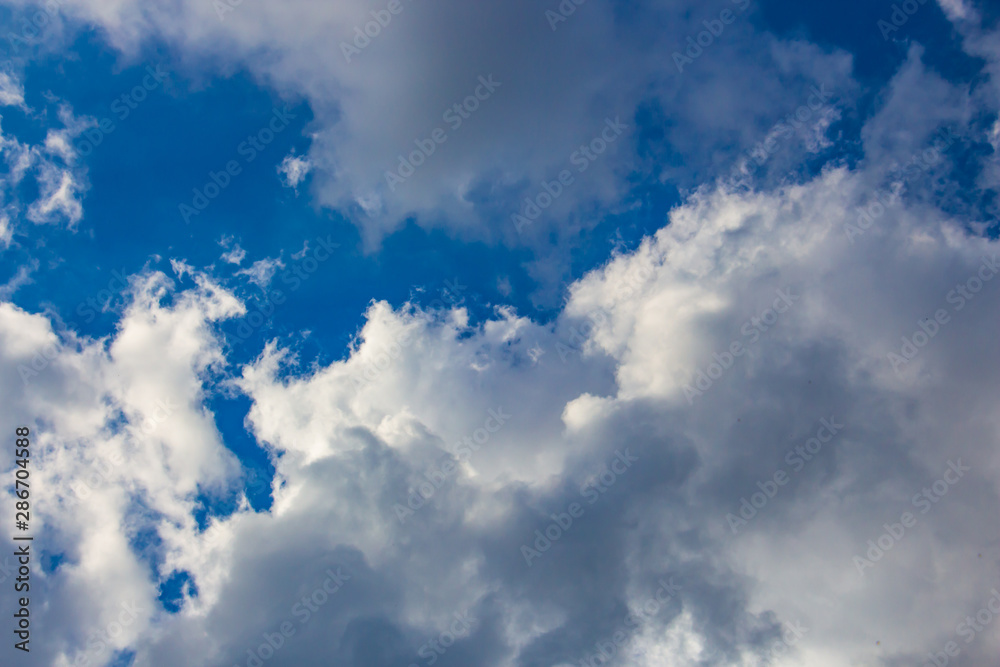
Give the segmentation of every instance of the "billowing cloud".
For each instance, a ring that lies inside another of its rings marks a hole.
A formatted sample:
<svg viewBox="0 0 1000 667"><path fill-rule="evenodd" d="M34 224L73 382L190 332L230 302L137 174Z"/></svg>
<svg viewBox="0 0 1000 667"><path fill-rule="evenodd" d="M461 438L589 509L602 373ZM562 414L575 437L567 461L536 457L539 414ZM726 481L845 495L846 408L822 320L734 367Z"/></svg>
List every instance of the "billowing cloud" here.
<svg viewBox="0 0 1000 667"><path fill-rule="evenodd" d="M136 665L265 664L419 665L434 654L445 664L575 664L620 639L623 664L747 664L768 655L778 664L911 663L955 640L974 663L996 653L995 635L959 625L988 602L1000 553L990 510L997 502L995 333L992 328L998 279L997 243L971 234L947 215L904 197L877 211L869 172L838 167L803 183L766 192L700 191L655 236L576 283L561 317L546 327L501 307L490 320L473 325L463 309L432 313L375 303L347 358L312 370L298 369L293 352L272 343L230 382L253 401L246 423L274 461L273 507L253 512L246 503L200 532L191 515L196 490L234 488L235 468L202 403L226 360L212 323L243 312L235 298L196 271L193 286L178 290L159 274L133 279L134 302L111 341L58 340L45 318L3 306L4 365L11 373L38 357L52 360L7 397L8 422L33 423L46 456L34 463L48 498L37 507L49 547L65 555L59 568L40 577L47 599L64 600L38 616L61 630L43 649L53 664L73 664L90 632L104 633L133 601L143 612L109 646L135 651ZM157 612L156 586L178 571L191 578L177 613ZM102 464L111 478L77 508L71 490ZM160 539L144 553L135 536L144 526ZM73 522L84 507L93 521Z"/></svg>
<svg viewBox="0 0 1000 667"><path fill-rule="evenodd" d="M472 235L534 245L544 242L548 229L566 230L566 238L597 221L588 218L589 205L613 202L629 189L629 176L642 161L635 118L651 110L670 119L664 146L693 167L686 178L664 165L662 180L686 179L762 139L759 134L774 124L773 109L793 113L810 96L810 86L823 84L840 97L853 90L849 55L754 32L753 16L757 9L749 0L732 0L717 11L686 3L642 3L632 12L619 12L608 2L538 4L524 0L495 6L454 2L430 4L402 0L375 7L360 0L321 6L311 2L272 4L245 2L114 3L65 0L61 14L98 28L111 44L132 55L151 40L163 40L179 49L191 69L208 65L224 72L245 68L283 94L307 100L315 118L310 130L313 194L320 204L346 212L373 244L412 217L427 228L444 226ZM519 234L512 221L548 183L557 183L565 170L573 179L541 214L531 234ZM607 122L620 130L608 141Z"/></svg>
<svg viewBox="0 0 1000 667"><path fill-rule="evenodd" d="M152 34L224 69L245 66L279 91L308 98L317 118L309 161L319 202L350 212L374 239L416 211L424 224L482 231L486 186L515 203L561 180L559 168L581 158L589 167L550 211L572 229L572 210L587 198L617 204L638 144L628 135L636 107L677 119L673 147L690 160L690 191L654 234L573 282L555 319L542 323L502 303L481 320L460 306L440 310L373 300L343 359L305 366L288 340L269 340L250 362L236 364L222 325L247 315L232 286L182 260L171 261L174 277L147 269L129 280L130 303L112 335L98 339L56 329L49 317L0 302L0 414L6 424L31 425L37 560L31 619L45 634L20 661L27 665L465 666L672 665L903 665L959 655L970 664L987 664L998 652L1000 529L995 520L1000 473L996 328L1000 250L987 215L996 172L995 34L963 23L966 50L984 55L987 70L972 85L948 81L913 46L857 134L857 155L809 170L788 167L831 146L830 124L843 113L822 85L853 95L850 57L796 41L754 39L745 13L719 16L720 33L699 51L685 47L712 17L656 5L642 22L593 1L565 11L517 2L499 7L389 3L384 10L356 5L64 2L67 14L101 25L111 43L127 52ZM217 395L247 399L246 434L270 458L274 478L252 478L221 433L210 405ZM383 172L399 151L436 142L435 154L388 197ZM471 94L480 107L438 142L432 132L447 105ZM686 178L656 151L643 154L658 181ZM9 170L22 176L34 164L31 151L11 143ZM261 260L238 273L266 285L278 260ZM46 153L70 163L69 140L52 133ZM270 506L251 507L249 484L268 486ZM713 59L734 50L768 59L764 74L746 58ZM599 139L605 150L592 161L577 142ZM713 174L719 160L730 166L697 188L695 174ZM18 466L9 447L0 456L5 475ZM663 61L686 76L660 79ZM15 601L2 597L0 614L11 619ZM446 36L440 49L425 47L430 34ZM239 245L222 244L236 264ZM525 233L545 235L542 221Z"/></svg>

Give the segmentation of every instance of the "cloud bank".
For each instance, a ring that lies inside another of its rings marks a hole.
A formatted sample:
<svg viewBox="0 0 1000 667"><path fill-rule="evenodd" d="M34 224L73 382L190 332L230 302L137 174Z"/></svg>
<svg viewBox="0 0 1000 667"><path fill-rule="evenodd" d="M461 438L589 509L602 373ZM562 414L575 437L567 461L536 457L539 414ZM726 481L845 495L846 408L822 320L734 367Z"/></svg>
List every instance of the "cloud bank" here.
<svg viewBox="0 0 1000 667"><path fill-rule="evenodd" d="M500 6L385 4L391 18L364 46L352 40L374 18L363 4L63 3L63 11L100 27L111 45L135 50L144 39L163 39L221 69L247 67L276 91L306 98L315 112L311 194L324 205L348 210L373 239L415 212L422 224L511 236L508 210L487 210L486 186L516 202L556 178L582 142L600 136L608 117L631 119L641 99L678 114L676 150L709 163L765 138L765 157L694 189L635 250L619 252L568 287L567 300L551 323L498 304L490 318L475 320L461 307L427 310L375 300L343 359L305 368L288 340L271 340L250 363L236 364L222 325L248 315L216 267L194 268L176 256L170 273L147 270L130 278L130 304L113 334L97 339L57 329L47 315L0 302L0 386L4 424L31 424L42 568L31 610L46 639L19 660L28 665L628 666L932 664L940 655L984 665L998 653L997 244L959 166L978 155L976 195L996 190L997 36L946 3L967 50L985 63L981 82L947 81L913 48L860 130L856 157L786 178L793 152L800 162L836 140L819 108L798 127L764 110L808 108L814 85L853 91L850 57L772 36L749 41L753 23L673 6L642 6L659 22L592 1L570 12L519 2ZM218 429L209 403L217 396L242 396L250 402L244 426L274 466L272 505L254 510L247 497L248 473ZM639 143L623 136L548 213L563 234L587 198L617 203ZM668 83L654 75L710 19L726 27ZM437 146L392 197L384 172L410 146ZM470 95L482 105L444 135L444 112ZM266 284L275 260L240 270ZM39 218L60 213L72 220L72 209L40 204ZM299 185L304 162L282 173ZM0 455L5 472L17 465L9 448Z"/></svg>

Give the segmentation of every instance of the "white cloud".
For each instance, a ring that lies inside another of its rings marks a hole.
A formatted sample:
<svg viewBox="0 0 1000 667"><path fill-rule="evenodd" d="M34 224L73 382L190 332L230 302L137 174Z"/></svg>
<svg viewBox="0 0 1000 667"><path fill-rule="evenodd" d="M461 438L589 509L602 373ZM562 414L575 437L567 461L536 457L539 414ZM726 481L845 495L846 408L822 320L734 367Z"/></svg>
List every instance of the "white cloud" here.
<svg viewBox="0 0 1000 667"><path fill-rule="evenodd" d="M39 166L38 181L40 188L39 199L31 204L26 217L34 223L50 223L64 220L71 229L83 218L83 208L80 200L81 192L81 185L70 170L57 167L48 162Z"/></svg>
<svg viewBox="0 0 1000 667"><path fill-rule="evenodd" d="M975 10L969 6L962 0L939 0L938 3L946 15L953 21L959 21L967 19L973 19L977 18L977 14Z"/></svg>
<svg viewBox="0 0 1000 667"><path fill-rule="evenodd" d="M701 190L634 253L620 255L573 286L565 311L553 326L542 326L505 309L474 327L461 309L436 314L375 303L347 359L305 372L274 342L234 382L253 401L247 423L276 466L273 510L256 514L246 506L199 537L191 516L196 490L234 484L235 466L202 403L226 361L211 322L242 313L236 299L194 271L195 287L179 291L155 272L134 284L135 300L112 341L57 340L46 320L6 305L0 308L1 362L9 375L49 344L59 348L50 366L4 396L8 422L35 423L51 457L36 465L40 480L53 480L37 512L68 559L39 592L54 603L45 652L51 657L109 618L128 599L154 610L155 582L126 539L132 526L152 525L164 541L160 577L175 569L191 572L199 591L176 616L148 611L117 643L137 650L138 665L229 664L242 661L286 620L297 630L270 664L311 664L321 655L347 665L407 662L461 610L478 619L469 639L451 648L469 664L505 664L513 660L576 664L594 643L553 641L586 631L596 642L648 598L658 577L673 576L683 587L676 605L652 617L629 651L631 665L660 665L665 655L726 651L738 665L770 652L784 625L800 622L809 630L780 664L836 665L914 659L945 644L956 625L987 598L999 535L987 510L997 502L997 384L991 320L1000 279L986 283L960 310L947 294L976 275L999 248L930 208L899 203L853 244L843 230L870 196L871 173L835 168L806 183L761 193ZM640 458L530 569L519 550L575 500L619 449ZM122 459L87 506L87 529L72 509L58 506L99 454ZM861 577L852 559L909 509L921 523ZM779 469L792 478L736 536L725 518ZM842 434L800 472L793 471L784 454L811 437L824 417L845 425ZM921 516L910 501L959 458L972 470L930 513ZM352 578L305 624L291 610L339 564ZM941 308L951 318L898 374L887 357ZM460 459L424 506L401 524L394 507L440 471L448 451ZM963 649L974 660L996 654L996 639L985 633ZM703 369L712 384L689 403L683 389ZM771 321L778 289L792 295L792 305ZM735 340L747 351L729 362L722 356ZM482 441L492 413L509 417ZM466 437L482 443L478 451L456 449ZM710 365L718 358L728 369L716 378ZM561 356L559 344L581 351Z"/></svg>
<svg viewBox="0 0 1000 667"><path fill-rule="evenodd" d="M266 288L270 283L277 270L285 266L284 262L280 258L264 258L253 263L250 267L238 271L233 275L242 276L247 276L249 281L257 285L262 288Z"/></svg>
<svg viewBox="0 0 1000 667"><path fill-rule="evenodd" d="M192 514L198 492L216 493L237 471L236 460L222 444L209 414L202 408L203 382L223 358L209 323L242 312L238 302L201 276L196 278L197 286L177 296L169 308L160 302L171 288L165 276L151 273L134 285L135 303L125 314L113 340L59 339L45 318L27 313L8 303L0 304L0 332L4 350L0 363L4 376L13 380L3 385L3 421L12 424L33 424L31 464L34 528L52 537L42 549L53 554L64 554L66 561L56 574L44 574L35 555L31 593L34 601L51 603L50 619L60 631L51 644L32 643L32 655L49 664L68 664L97 645L93 633L100 633L116 649L138 641L156 615L156 579L130 542L149 529L159 532L168 569L179 545L191 544L196 528ZM109 625L121 614L123 604L141 609L124 632ZM106 664L111 652L89 651L92 664ZM11 470L13 451L2 455L3 470ZM10 499L3 504L13 511Z"/></svg>
<svg viewBox="0 0 1000 667"><path fill-rule="evenodd" d="M227 263L239 265L241 264L246 255L246 251L230 236L225 236L219 241L219 245L226 250L220 258Z"/></svg>
<svg viewBox="0 0 1000 667"><path fill-rule="evenodd" d="M9 244L16 220L22 216L34 224L62 224L73 230L83 217L82 198L89 187L86 168L78 164L78 153L73 142L83 131L95 124L94 118L76 117L68 105L59 105L58 115L63 127L48 130L43 145L24 144L15 137L0 135L0 148L8 171L0 176L0 195L9 201L5 208L4 225L7 234L0 234L0 239L5 239L5 245ZM33 176L38 188L33 201L22 203L19 187L27 176Z"/></svg>
<svg viewBox="0 0 1000 667"><path fill-rule="evenodd" d="M0 212L0 246L5 247L9 246L13 236L13 230L9 215L6 211Z"/></svg>
<svg viewBox="0 0 1000 667"><path fill-rule="evenodd" d="M987 600L1000 557L996 508L1000 474L996 324L999 243L969 232L966 220L949 212L947 193L915 182L854 236L861 208L874 210L875 192L896 177L891 162L923 149L940 125L955 123L975 141L969 106L988 104L926 70L916 49L893 81L862 134L863 157L854 167L828 166L815 176L749 190L705 185L670 213L669 225L570 286L567 305L552 324L540 324L505 307L475 325L461 307L441 313L374 302L345 359L303 369L292 351L270 341L254 361L233 372L217 325L246 311L233 295L184 262L171 263L186 288L148 271L130 284L134 300L112 337L97 341L55 332L47 318L0 303L0 372L25 379L0 385L2 422L34 424L39 446L37 520L46 530L47 548L66 555L62 568L38 577L47 640L38 647L38 664L71 665L128 603L141 607L135 622L109 642L149 666L242 664L287 622L295 631L267 661L268 666L411 664L463 612L475 618L468 635L448 647L448 660L467 665L576 664L644 604L664 576L682 585L678 598L648 620L627 650L628 665L684 664L721 651L730 664L750 665L773 652L792 623L809 629L775 665L912 664L952 640L957 626ZM274 59L254 65L316 104L321 117L345 87L344 124L361 134L340 136L331 122L310 157L324 173L327 201L339 201L377 171L363 149L422 125L438 103L525 29L497 9L406 7L394 43L388 32L361 57L404 67L370 82L363 66L332 79L304 54L338 56L328 30L365 19L353 5L338 5L316 18L297 5L242 5L219 20L207 4L166 13L123 3L86 6L126 46L139 34L114 29L120 20L141 18L173 40L218 40L219 49L268 43ZM239 465L216 429L206 398L219 391L242 391L252 402L245 424L274 464L273 508L255 513L241 495L235 512L200 534L193 517L199 494L240 493ZM742 59L726 77L707 57L696 62L710 87L682 91L683 107L713 128L733 129L770 113L754 106L781 83L771 78L733 109L712 107L712 99L741 97ZM468 143L435 171L445 189L414 194L409 207L450 207L482 166L474 149L506 141L469 128ZM418 38L403 27L410 16L425 27L451 18L476 45L465 60L415 63L395 57ZM527 133L555 130L553 144L592 127L578 89L538 87L541 71L527 80L562 117ZM157 610L158 581L183 569L199 589L176 615ZM908 510L920 521L861 573L855 560ZM507 183L502 159L524 159L524 174L544 174L554 158L521 138L499 159L497 183ZM970 469L923 514L914 500L958 460ZM575 502L585 510L528 567L521 548L565 521ZM799 469L789 453L809 443L825 419L844 427ZM597 63L567 41L569 54L529 46L511 68L536 70L539 54ZM960 646L967 662L984 665L1000 648L995 632ZM607 37L607 24L591 23L604 6L584 4L572 20L589 38ZM417 92L426 79L406 78L434 64L451 72L434 96ZM259 261L240 273L266 286L281 258ZM735 535L730 520L755 493L765 500ZM138 535L153 530L162 541L153 560L138 555ZM351 576L337 592L314 597L337 566ZM778 63L794 63L798 46L769 42ZM412 106L384 104L388 75ZM827 61L843 80L843 59L812 54L805 69ZM105 482L86 482L103 459L112 462ZM618 65L598 63L588 76L613 76ZM639 459L633 468L611 467L624 451ZM617 163L606 163L593 182L605 183ZM0 468L12 469L12 452L0 449ZM620 54L610 37L596 55ZM637 61L626 48L621 71ZM691 146L715 134L692 133ZM399 108L413 115L392 125ZM82 482L90 497L73 501ZM946 156L934 168L949 174Z"/></svg>
<svg viewBox="0 0 1000 667"><path fill-rule="evenodd" d="M20 266L14 276L4 284L0 286L0 301L9 301L14 293L21 287L32 282L31 273L37 270L38 266L37 259L28 264ZM3 238L2 229L0 229L0 241Z"/></svg>
<svg viewBox="0 0 1000 667"><path fill-rule="evenodd" d="M236 244L232 249L222 254L220 258L229 263L236 264L240 264L245 257L246 251Z"/></svg>
<svg viewBox="0 0 1000 667"><path fill-rule="evenodd" d="M0 71L0 106L12 106L26 109L24 98L24 90L23 86L16 76L10 72L4 71Z"/></svg>
<svg viewBox="0 0 1000 667"><path fill-rule="evenodd" d="M775 124L774 109L794 110L809 95L809 86L822 82L844 95L853 89L849 57L797 41L783 41L754 31L752 3L733 2L738 19L683 73L670 66L674 54L714 16L698 4L641 3L634 13L618 14L606 2L582 5L553 30L544 5L525 0L493 6L453 1L431 5L409 4L382 29L358 55L345 56L345 49L378 10L359 0L321 6L303 0L277 5L244 2L219 16L212 3L183 0L166 11L141 2L68 1L68 14L99 27L112 45L132 55L151 39L162 40L182 51L193 67L207 62L225 72L245 67L286 97L305 99L313 116L309 154L294 160L309 160L317 202L347 213L372 245L415 215L418 224L516 243L545 244L553 227L568 239L597 222L582 214L589 205L614 202L628 187L628 177L639 159L633 120L638 109L658 107L672 121L664 138L701 176L719 159L761 140L761 133ZM573 155L599 135L606 119L619 117L631 131L587 167L527 236L519 238L510 220L526 198L572 164ZM390 187L385 174L399 167L400 158L424 146L437 128L443 132L432 153L401 186ZM303 175L302 162L289 163L288 183ZM466 102L475 111L453 110Z"/></svg>
<svg viewBox="0 0 1000 667"><path fill-rule="evenodd" d="M312 163L306 158L298 157L294 155L290 155L285 157L277 169L284 186L297 189L298 185L303 181L312 169Z"/></svg>

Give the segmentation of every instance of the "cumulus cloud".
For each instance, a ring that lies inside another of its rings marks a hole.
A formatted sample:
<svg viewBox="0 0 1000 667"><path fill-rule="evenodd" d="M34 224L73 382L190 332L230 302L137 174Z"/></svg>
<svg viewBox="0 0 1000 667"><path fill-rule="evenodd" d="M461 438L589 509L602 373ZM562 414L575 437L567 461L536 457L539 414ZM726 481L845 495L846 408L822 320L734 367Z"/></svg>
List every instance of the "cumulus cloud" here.
<svg viewBox="0 0 1000 667"><path fill-rule="evenodd" d="M185 0L176 4L66 0L65 14L100 29L114 47L133 54L152 39L164 40L182 50L188 63L207 63L223 72L245 67L284 95L307 100L314 115L309 155L285 164L289 181L302 175L303 159L311 165L317 202L347 213L373 244L414 216L418 224L519 243L544 244L551 228L571 240L580 228L594 225L587 205L613 202L629 188L629 176L643 157L634 131L637 114L650 112L672 119L663 142L652 151L672 151L703 174L725 157L762 139L759 134L774 124L773 108L795 110L818 82L842 93L852 88L849 56L755 32L752 3L736 0L730 4L737 19L687 66L669 66L714 15L698 4L642 2L635 12L617 13L610 3L592 2L553 22L553 8L524 0L495 6L452 2L431 5L403 2L397 15L359 0L320 7L311 2L216 4ZM527 235L519 237L510 218L565 168L574 171L574 182ZM609 120L619 119L629 130L612 149L589 152ZM683 178L664 166L663 181Z"/></svg>
<svg viewBox="0 0 1000 667"><path fill-rule="evenodd" d="M782 178L782 152L751 180L718 180L693 190L657 232L573 283L555 320L541 324L505 305L478 322L462 307L432 311L374 301L343 359L304 368L294 349L270 340L253 361L233 368L220 326L247 313L233 293L205 272L175 260L175 278L147 270L130 283L131 302L113 335L98 340L55 331L48 317L0 303L0 370L13 381L0 386L2 421L33 426L41 543L63 561L38 573L36 618L48 634L27 664L113 663L133 657L135 665L402 665L437 659L442 665L575 665L611 648L629 666L914 664L955 641L969 664L986 664L1000 648L996 633L966 624L992 595L1000 553L995 511L1000 477L996 327L1000 247L949 184L959 161L995 142L996 106L989 93L948 82L929 69L915 46L859 134L859 160ZM794 114L824 72L850 88L850 59L803 44L763 40L778 74L750 75L744 58L728 73L706 53L693 60L702 84L647 81L639 52L668 54L701 19L696 15L659 38L653 21L638 49L621 44L606 5L586 3L554 31L534 5L540 28L523 27L520 4L496 8L409 5L349 63L334 39L370 19L350 2L307 15L304 5L240 5L218 17L208 3L160 7L125 3L72 5L73 12L104 25L116 46L130 48L149 31L220 58L242 57L279 89L308 96L317 111L317 138L309 157L323 202L385 214L372 233L393 229L393 212L473 209L482 179L521 194L601 130L605 115L634 106L641 81L653 87L665 114L676 95L689 118L678 150L713 154L728 133L737 147L797 136L781 150L813 155L823 149L829 115L780 130L761 102L767 94ZM375 196L384 162L482 74L503 82L436 163L429 161L404 200ZM270 508L254 510L247 499L241 467L217 429L208 400L222 391L249 399L245 426L274 466ZM614 200L627 153L595 162L579 192ZM461 60L427 49L399 55L434 26L453 23ZM548 79L571 59L606 88ZM545 35L498 68L490 58L533 31ZM280 260L260 260L239 273L266 286ZM203 496L233 498L232 509L204 517ZM8 163L11 173L28 173L34 154L20 147ZM188 580L168 609L157 596L181 575ZM988 34L971 27L966 48L987 50ZM434 66L447 74L431 92L419 74ZM596 55L573 44L581 36L594 40ZM0 455L5 471L15 466L9 448ZM523 111L527 90L545 91ZM656 178L675 177L668 163Z"/></svg>
<svg viewBox="0 0 1000 667"><path fill-rule="evenodd" d="M130 600L145 611L108 646L135 651L137 665L246 664L255 653L277 666L326 661L347 665L418 664L431 653L462 664L578 664L630 621L624 664L750 664L769 655L775 665L912 662L954 640L955 627L987 601L1000 557L994 520L998 476L994 315L998 247L942 212L903 196L855 238L848 231L872 200L872 171L832 166L811 180L763 192L702 188L634 252L621 254L574 285L558 321L544 326L505 308L475 325L461 308L432 313L375 302L346 359L306 371L274 341L230 380L252 402L246 423L275 463L272 509L254 512L245 502L200 533L191 515L197 489L237 489L238 472L203 403L226 359L213 322L243 314L238 300L196 270L182 290L155 272L134 283L134 301L112 340L59 340L47 320L5 304L0 310L4 363L9 375L49 348L50 364L4 398L9 422L34 423L48 454L37 466L49 496L38 512L66 561L43 579L44 596L61 602L38 614L59 631L43 649L54 664L72 664L87 633L102 633ZM100 456L122 461L85 504L91 521L74 523L69 492ZM175 614L157 611L156 587L173 572L187 572L193 581ZM997 652L995 634L981 633L961 650L977 664ZM145 526L162 540L151 558L129 536ZM284 625L293 631L275 652L267 643ZM664 583L677 586L675 594L649 606ZM472 620L440 644L459 614Z"/></svg>
<svg viewBox="0 0 1000 667"><path fill-rule="evenodd" d="M203 410L203 383L222 359L219 343L211 331L211 322L243 312L241 304L200 275L189 290L163 303L172 286L163 274L149 274L134 283L133 300L114 339L96 340L56 335L50 321L4 302L0 307L0 327L4 345L3 375L13 380L3 385L5 423L33 426L31 469L36 526L45 537L42 552L64 559L57 569L33 569L32 594L51 603L50 621L62 630L44 646L32 645L32 664L70 664L86 654L93 664L106 664L117 650L137 641L156 615L157 585L177 567L175 546L191 542L198 529L192 514L199 494L220 492L239 469L235 457L223 446L210 415ZM124 630L118 624L124 607L136 609ZM3 454L3 469L10 470L14 464L12 452Z"/></svg>

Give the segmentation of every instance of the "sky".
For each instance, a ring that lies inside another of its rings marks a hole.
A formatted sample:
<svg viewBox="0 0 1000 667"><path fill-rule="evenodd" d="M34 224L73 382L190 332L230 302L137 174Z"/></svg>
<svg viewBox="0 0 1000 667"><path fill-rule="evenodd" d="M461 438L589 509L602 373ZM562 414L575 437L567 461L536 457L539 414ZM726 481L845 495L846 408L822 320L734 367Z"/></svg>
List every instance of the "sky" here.
<svg viewBox="0 0 1000 667"><path fill-rule="evenodd" d="M510 0L503 2L180 0L0 0L0 412L2 665L67 667L717 667L987 667L1000 651L1000 377L999 373L1000 5L983 0L818 3L781 0Z"/></svg>

